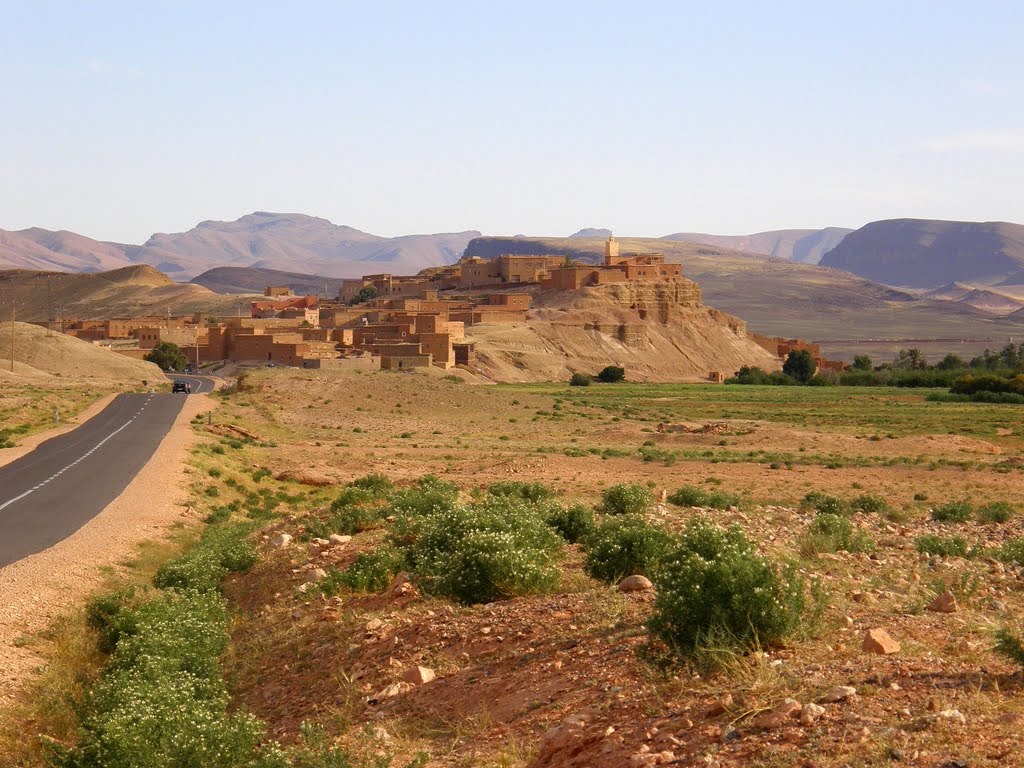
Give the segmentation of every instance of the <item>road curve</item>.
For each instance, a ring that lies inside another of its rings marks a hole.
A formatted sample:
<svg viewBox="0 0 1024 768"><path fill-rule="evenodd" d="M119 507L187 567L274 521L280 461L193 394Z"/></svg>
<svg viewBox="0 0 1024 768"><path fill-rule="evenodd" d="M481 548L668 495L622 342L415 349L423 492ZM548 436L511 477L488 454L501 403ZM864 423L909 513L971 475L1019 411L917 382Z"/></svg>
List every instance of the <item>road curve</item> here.
<svg viewBox="0 0 1024 768"><path fill-rule="evenodd" d="M30 453L0 468L0 568L50 547L71 535L100 512L119 495L149 460L181 411L186 396L179 394L121 394L101 412L74 430L41 443ZM199 391L212 388L210 380L181 376L200 383Z"/></svg>

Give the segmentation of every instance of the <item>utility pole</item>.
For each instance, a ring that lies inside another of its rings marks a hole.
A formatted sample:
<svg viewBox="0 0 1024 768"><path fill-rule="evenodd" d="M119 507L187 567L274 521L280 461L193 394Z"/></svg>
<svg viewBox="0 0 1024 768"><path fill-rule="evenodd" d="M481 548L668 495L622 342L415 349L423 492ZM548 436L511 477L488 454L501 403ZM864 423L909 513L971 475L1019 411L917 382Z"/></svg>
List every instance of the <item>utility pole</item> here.
<svg viewBox="0 0 1024 768"><path fill-rule="evenodd" d="M12 298L11 311L11 335L10 366L10 370L13 374L14 370L15 344L15 325L16 313L15 304Z"/></svg>

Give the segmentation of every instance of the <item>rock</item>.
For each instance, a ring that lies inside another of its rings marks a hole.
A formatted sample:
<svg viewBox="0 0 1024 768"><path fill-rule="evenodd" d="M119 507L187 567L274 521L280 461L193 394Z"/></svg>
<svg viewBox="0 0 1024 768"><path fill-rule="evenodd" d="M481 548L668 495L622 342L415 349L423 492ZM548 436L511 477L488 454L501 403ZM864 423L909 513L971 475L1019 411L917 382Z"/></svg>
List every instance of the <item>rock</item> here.
<svg viewBox="0 0 1024 768"><path fill-rule="evenodd" d="M325 487L333 485L337 482L334 479L322 473L308 469L291 469L280 472L275 478L280 481L290 481L305 485L316 487Z"/></svg>
<svg viewBox="0 0 1024 768"><path fill-rule="evenodd" d="M624 578L618 583L617 588L618 592L636 592L655 591L652 582L643 575L632 575Z"/></svg>
<svg viewBox="0 0 1024 768"><path fill-rule="evenodd" d="M787 698L772 711L758 716L751 723L752 727L766 729L772 729L780 727L784 724L792 717L799 715L802 710L801 704L792 698Z"/></svg>
<svg viewBox="0 0 1024 768"><path fill-rule="evenodd" d="M292 535L285 533L281 533L271 539L271 545L276 548L285 548L289 546L293 539Z"/></svg>
<svg viewBox="0 0 1024 768"><path fill-rule="evenodd" d="M371 633L376 631L380 629L384 626L384 622L379 618L373 618L366 624L365 629L366 633Z"/></svg>
<svg viewBox="0 0 1024 768"><path fill-rule="evenodd" d="M348 543L352 540L352 536L348 535L332 534L328 537L328 542L333 545L339 545Z"/></svg>
<svg viewBox="0 0 1024 768"><path fill-rule="evenodd" d="M949 613L958 612L958 607L957 602L954 595L947 591L937 596L926 608L926 610L936 612Z"/></svg>
<svg viewBox="0 0 1024 768"><path fill-rule="evenodd" d="M835 703L840 702L857 695L856 689L851 686L837 686L828 692L821 700L827 703Z"/></svg>
<svg viewBox="0 0 1024 768"><path fill-rule="evenodd" d="M667 750L660 752L638 752L631 756L627 764L631 768L642 768L645 766L653 766L669 764L675 761L675 756L673 752Z"/></svg>
<svg viewBox="0 0 1024 768"><path fill-rule="evenodd" d="M725 713L734 703L732 695L727 693L722 697L712 703L704 713L706 718L713 718Z"/></svg>
<svg viewBox="0 0 1024 768"><path fill-rule="evenodd" d="M328 573L325 569L317 568L312 571L312 581L319 581L324 579L328 577Z"/></svg>
<svg viewBox="0 0 1024 768"><path fill-rule="evenodd" d="M420 685L428 683L434 680L436 676L434 670L420 666L415 666L403 673L402 678L404 681L413 685Z"/></svg>
<svg viewBox="0 0 1024 768"><path fill-rule="evenodd" d="M862 647L864 651L882 655L889 655L897 653L901 650L900 644L893 639L884 628L874 628L866 631Z"/></svg>
<svg viewBox="0 0 1024 768"><path fill-rule="evenodd" d="M825 708L815 703L807 703L802 708L800 716L800 722L805 726L809 726L815 723L825 712Z"/></svg>
<svg viewBox="0 0 1024 768"><path fill-rule="evenodd" d="M367 703L371 705L377 704L388 699L399 696L412 689L413 686L409 683L402 681L390 685L368 698Z"/></svg>
<svg viewBox="0 0 1024 768"><path fill-rule="evenodd" d="M938 712L937 717L947 721L954 722L961 724L966 724L966 718L959 710L953 709L948 709Z"/></svg>

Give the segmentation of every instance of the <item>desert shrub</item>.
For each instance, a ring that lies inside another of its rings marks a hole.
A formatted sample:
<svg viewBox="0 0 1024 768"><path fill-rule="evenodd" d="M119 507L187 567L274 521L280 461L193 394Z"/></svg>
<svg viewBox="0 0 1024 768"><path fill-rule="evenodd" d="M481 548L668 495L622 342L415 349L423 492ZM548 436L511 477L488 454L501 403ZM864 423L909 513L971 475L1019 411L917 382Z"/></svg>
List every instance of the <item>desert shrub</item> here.
<svg viewBox="0 0 1024 768"><path fill-rule="evenodd" d="M1021 639L1019 634L1008 628L1004 627L998 630L995 634L995 643L992 650L1018 666L1024 668L1024 644Z"/></svg>
<svg viewBox="0 0 1024 768"><path fill-rule="evenodd" d="M977 520L982 523L1004 523L1009 521L1013 516L1015 512L1014 508L1007 502L998 501L989 503L977 509Z"/></svg>
<svg viewBox="0 0 1024 768"><path fill-rule="evenodd" d="M883 498L869 494L862 494L849 501L849 508L855 512L861 512L867 514L883 514L889 511L889 506Z"/></svg>
<svg viewBox="0 0 1024 768"><path fill-rule="evenodd" d="M971 504L966 501L957 501L955 502L948 502L932 509L931 516L934 521L944 523L961 523L969 521L974 513Z"/></svg>
<svg viewBox="0 0 1024 768"><path fill-rule="evenodd" d="M492 484L487 489L488 493L494 496L513 496L535 502L551 498L555 495L553 490L541 482L530 482L510 480L508 481L499 481Z"/></svg>
<svg viewBox="0 0 1024 768"><path fill-rule="evenodd" d="M648 626L653 635L677 655L692 657L709 643L742 650L775 643L794 634L804 621L806 627L812 627L823 605L823 597L814 589L814 605L809 605L804 583L793 567L781 568L773 561L757 554L755 547L738 527L723 529L703 518L696 518L685 529L676 548L665 557L654 575L657 594Z"/></svg>
<svg viewBox="0 0 1024 768"><path fill-rule="evenodd" d="M821 513L815 517L801 541L802 554L809 555L825 552L845 551L852 552L870 552L874 550L874 543L865 531L855 531L851 520L845 516L829 513Z"/></svg>
<svg viewBox="0 0 1024 768"><path fill-rule="evenodd" d="M352 535L379 526L383 513L383 508L376 506L351 505L334 510L327 523L326 528L328 534L333 533Z"/></svg>
<svg viewBox="0 0 1024 768"><path fill-rule="evenodd" d="M324 579L321 585L324 592L331 595L347 592L365 593L378 592L386 588L404 566L405 559L403 553L391 546L382 546L370 552L359 554L347 568L333 571Z"/></svg>
<svg viewBox="0 0 1024 768"><path fill-rule="evenodd" d="M958 536L944 537L933 535L922 535L914 539L915 548L920 552L935 556L970 557L972 553L969 549L967 541L962 537Z"/></svg>
<svg viewBox="0 0 1024 768"><path fill-rule="evenodd" d="M739 506L741 497L719 490L710 491L691 485L684 485L667 497L667 501L677 506L688 507L702 507L720 509L726 509L731 506Z"/></svg>
<svg viewBox="0 0 1024 768"><path fill-rule="evenodd" d="M432 475L428 475L421 478L414 487L397 491L392 495L390 500L391 508L394 513L413 516L430 514L453 507L458 500L459 490L455 484L444 481Z"/></svg>
<svg viewBox="0 0 1024 768"><path fill-rule="evenodd" d="M93 597L86 604L86 620L88 625L99 634L98 646L101 652L108 654L113 652L122 634L134 631L130 613L124 610L134 597L134 589L129 588Z"/></svg>
<svg viewBox="0 0 1024 768"><path fill-rule="evenodd" d="M591 376L587 374L577 372L572 375L569 382L570 386L583 387L591 385L593 380Z"/></svg>
<svg viewBox="0 0 1024 768"><path fill-rule="evenodd" d="M138 606L121 608L124 624L133 628L121 636L99 684L93 689L82 712L79 743L70 749L54 745L52 764L69 768L138 768L142 766L207 766L217 768L282 765L279 753L275 745L263 746L263 727L249 715L228 713L229 697L219 670L219 659L227 646L227 615L223 598L213 592L203 592L169 592Z"/></svg>
<svg viewBox="0 0 1024 768"><path fill-rule="evenodd" d="M546 523L550 526L568 543L576 543L586 538L597 528L593 512L581 503L567 507L553 506L548 510L545 519Z"/></svg>
<svg viewBox="0 0 1024 768"><path fill-rule="evenodd" d="M196 545L178 557L162 565L156 572L153 579L154 585L161 589L172 588L202 592L219 590L222 580L227 573L245 571L257 561L256 549L245 538L252 529L249 524L225 524L208 527Z"/></svg>
<svg viewBox="0 0 1024 768"><path fill-rule="evenodd" d="M653 498L649 489L639 484L628 484L620 483L609 487L602 495L602 501L598 509L605 514L641 514L647 511L653 502Z"/></svg>
<svg viewBox="0 0 1024 768"><path fill-rule="evenodd" d="M802 509L815 511L820 514L842 515L848 513L848 506L845 501L837 497L825 494L816 491L812 491L806 494L801 504Z"/></svg>
<svg viewBox="0 0 1024 768"><path fill-rule="evenodd" d="M612 583L626 576L637 574L651 576L673 543L672 537L660 526L649 524L639 515L624 515L606 520L584 541L586 571L594 578Z"/></svg>
<svg viewBox="0 0 1024 768"><path fill-rule="evenodd" d="M597 380L603 383L617 383L625 380L625 372L624 368L618 366L610 365L601 370L597 375Z"/></svg>
<svg viewBox="0 0 1024 768"><path fill-rule="evenodd" d="M539 506L518 498L488 496L480 503L470 506L452 505L424 515L406 515L396 520L389 538L403 552L421 587L429 593L448 597L465 604L479 603L547 590L556 584L559 573L555 564L561 553L561 538L546 523Z"/></svg>
<svg viewBox="0 0 1024 768"><path fill-rule="evenodd" d="M1010 538L1004 542L998 553L999 558L1004 561L1018 565L1024 565L1024 538Z"/></svg>
<svg viewBox="0 0 1024 768"><path fill-rule="evenodd" d="M394 490L394 486L392 482L386 475L379 473L375 473L351 480L347 485L351 487L369 491L377 497L385 496L389 494Z"/></svg>

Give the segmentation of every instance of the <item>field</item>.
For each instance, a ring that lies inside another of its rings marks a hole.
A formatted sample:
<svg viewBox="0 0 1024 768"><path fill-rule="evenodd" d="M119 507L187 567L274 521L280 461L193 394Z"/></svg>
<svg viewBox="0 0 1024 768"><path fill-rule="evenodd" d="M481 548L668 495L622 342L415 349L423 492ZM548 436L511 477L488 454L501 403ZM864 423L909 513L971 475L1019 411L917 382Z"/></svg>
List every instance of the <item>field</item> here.
<svg viewBox="0 0 1024 768"><path fill-rule="evenodd" d="M1018 589L1024 520L1015 506L1024 487L1024 411L1015 406L928 403L923 390L672 385L470 385L448 376L415 374L252 371L222 397L212 426L194 424L206 438L191 467L197 517L256 525L257 564L226 579L223 590L231 615L231 647L222 664L234 705L257 716L287 749L300 742L304 723L319 723L324 738L345 748L358 768L393 754L396 765L533 767L691 765L779 767L1012 765L1024 712L1016 667L991 650L998 627L1019 628L1024 606ZM339 485L374 473L400 489L385 504L394 504L428 472L458 487L463 505L485 504L496 481L541 482L555 493L553 503L596 508L615 483L630 483L650 493L642 518L675 536L700 515L722 526L738 524L760 553L825 589L824 611L781 640L746 652L709 648L690 660L659 656L646 622L657 608L652 592L623 592L591 575L587 541L559 544L550 580L478 603L450 598L415 567L408 585L388 570L347 572L390 540L402 542L401 516L386 505L377 517L339 519L327 506L343 492ZM860 646L868 629L884 628L902 647L892 655L870 654ZM821 532L819 511L850 521L847 541ZM956 603L953 613L927 609L937 596L949 594ZM407 680L429 667L433 681ZM353 536L333 544L328 532ZM295 537L275 547L279 534Z"/></svg>

